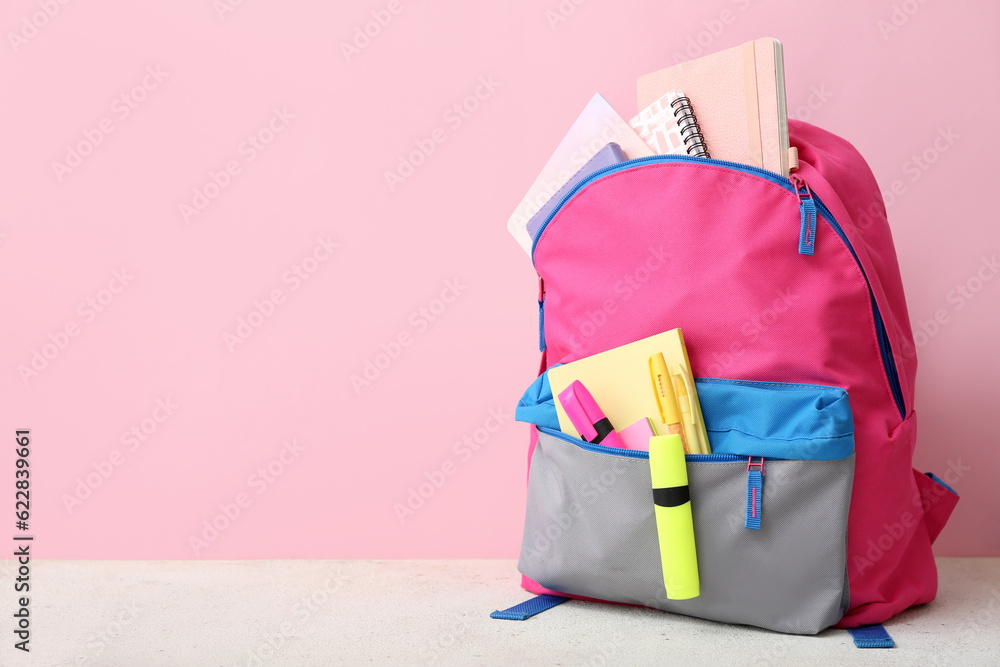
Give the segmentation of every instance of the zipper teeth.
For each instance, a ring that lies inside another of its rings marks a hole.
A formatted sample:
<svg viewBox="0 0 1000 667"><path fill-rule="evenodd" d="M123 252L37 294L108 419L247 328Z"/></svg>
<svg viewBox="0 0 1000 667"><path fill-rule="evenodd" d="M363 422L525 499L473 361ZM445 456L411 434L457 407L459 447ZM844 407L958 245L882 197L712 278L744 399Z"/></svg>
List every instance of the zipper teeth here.
<svg viewBox="0 0 1000 667"><path fill-rule="evenodd" d="M540 431L567 442L587 451L631 458L648 460L649 456L648 451L617 448L587 442L570 436L562 432L543 426L536 426ZM697 454L693 455L685 455L685 460L693 462L731 462L746 461L748 457L726 454Z"/></svg>
<svg viewBox="0 0 1000 667"><path fill-rule="evenodd" d="M906 417L905 405L897 370L883 320L872 288L863 265L839 224L825 205L814 193L813 196L817 203L817 208L842 240L853 256L866 281L874 314L877 340L882 358L883 364L895 403L902 419Z"/></svg>
<svg viewBox="0 0 1000 667"><path fill-rule="evenodd" d="M541 353L546 351L545 333L544 330L544 297L543 300L539 302L539 349Z"/></svg>
<svg viewBox="0 0 1000 667"><path fill-rule="evenodd" d="M793 187L790 180L774 172L750 165L746 165L729 161L681 155L653 155L629 160L604 167L594 172L580 182L567 193L545 219L535 234L532 245L531 253L534 264L534 250L542 233L556 213L580 190L594 180L608 173L629 168L647 163L667 163L671 162L686 163L702 163L722 166L759 175L772 180L777 178L788 189L794 192Z"/></svg>
<svg viewBox="0 0 1000 667"><path fill-rule="evenodd" d="M791 180L776 173L761 168L729 161L678 155L655 155L634 159L608 166L594 172L571 189L547 217L534 236L531 252L532 260L534 266L534 251L543 232L553 218L566 203L570 199L580 190L594 180L610 172L622 170L647 163L704 163L731 168L735 170L758 175L778 184L793 193L798 193ZM893 398L902 419L905 419L906 413L898 373L882 317L872 288L863 265L839 224L822 201L815 193L811 193L820 214L827 220L853 256L865 279L868 288L874 315L877 340L884 368Z"/></svg>

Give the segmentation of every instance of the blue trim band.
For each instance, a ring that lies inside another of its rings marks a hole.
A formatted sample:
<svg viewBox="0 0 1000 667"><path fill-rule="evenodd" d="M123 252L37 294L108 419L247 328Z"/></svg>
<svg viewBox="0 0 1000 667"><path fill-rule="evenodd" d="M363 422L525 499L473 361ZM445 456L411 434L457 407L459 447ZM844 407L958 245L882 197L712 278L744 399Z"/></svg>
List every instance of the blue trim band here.
<svg viewBox="0 0 1000 667"><path fill-rule="evenodd" d="M931 472L923 473L933 481L940 485L952 493L958 495L956 491L941 479Z"/></svg>
<svg viewBox="0 0 1000 667"><path fill-rule="evenodd" d="M838 460L850 457L854 450L854 423L847 392L840 387L780 382L758 382L722 379L697 378L696 387L713 453L783 459L810 460Z"/></svg>
<svg viewBox="0 0 1000 667"><path fill-rule="evenodd" d="M745 458L749 456L779 459L810 460L839 460L850 457L854 450L854 432L853 417L846 391L838 387L806 384L696 378L696 387L713 454ZM559 430L557 411L546 373L542 373L532 384L518 403L514 419L554 430ZM630 450L615 450L625 456L646 457L648 453Z"/></svg>
<svg viewBox="0 0 1000 667"><path fill-rule="evenodd" d="M490 614L490 618L506 620L515 620L522 621L547 610L557 605L567 601L569 598L551 595L539 595L535 597L502 611L497 610Z"/></svg>
<svg viewBox="0 0 1000 667"><path fill-rule="evenodd" d="M882 624L875 624L847 629L851 635L857 648L895 648L895 643Z"/></svg>

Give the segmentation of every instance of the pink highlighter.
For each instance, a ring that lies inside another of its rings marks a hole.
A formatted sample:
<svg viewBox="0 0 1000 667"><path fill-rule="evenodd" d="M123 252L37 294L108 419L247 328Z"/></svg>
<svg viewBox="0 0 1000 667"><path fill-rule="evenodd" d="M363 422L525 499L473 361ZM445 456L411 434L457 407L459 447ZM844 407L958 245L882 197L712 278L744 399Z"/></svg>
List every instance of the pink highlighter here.
<svg viewBox="0 0 1000 667"><path fill-rule="evenodd" d="M573 381L558 397L569 419L585 441L617 448L627 448L607 417L603 413L585 386L579 381Z"/></svg>

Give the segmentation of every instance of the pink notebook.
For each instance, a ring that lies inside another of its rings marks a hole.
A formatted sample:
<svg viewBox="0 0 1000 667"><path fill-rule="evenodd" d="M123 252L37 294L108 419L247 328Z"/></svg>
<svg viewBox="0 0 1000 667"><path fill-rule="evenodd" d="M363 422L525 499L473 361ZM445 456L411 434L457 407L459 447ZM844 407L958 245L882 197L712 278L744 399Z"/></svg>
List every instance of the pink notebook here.
<svg viewBox="0 0 1000 667"><path fill-rule="evenodd" d="M650 418L644 418L623 429L619 430L619 436L627 448L637 450L643 450L648 451L649 447L649 439L656 434Z"/></svg>
<svg viewBox="0 0 1000 667"><path fill-rule="evenodd" d="M772 38L762 38L751 42L648 74L637 79L638 108L643 109L671 90L682 90L689 99L712 159L728 160L763 168L788 177L789 150L782 49L780 41Z"/></svg>

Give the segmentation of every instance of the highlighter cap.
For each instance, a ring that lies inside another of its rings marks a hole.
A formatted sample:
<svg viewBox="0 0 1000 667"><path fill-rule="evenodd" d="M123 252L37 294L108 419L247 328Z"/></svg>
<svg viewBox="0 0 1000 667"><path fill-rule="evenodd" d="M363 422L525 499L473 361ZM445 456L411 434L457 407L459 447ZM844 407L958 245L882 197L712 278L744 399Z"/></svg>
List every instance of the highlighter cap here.
<svg viewBox="0 0 1000 667"><path fill-rule="evenodd" d="M580 381L576 380L571 383L558 397L569 419L580 434L581 438L589 442L595 439L597 432L593 424L604 417L589 391Z"/></svg>
<svg viewBox="0 0 1000 667"><path fill-rule="evenodd" d="M649 457L652 482L652 488L665 488L687 486L688 480L685 457L682 439L678 434L652 436L649 441Z"/></svg>

